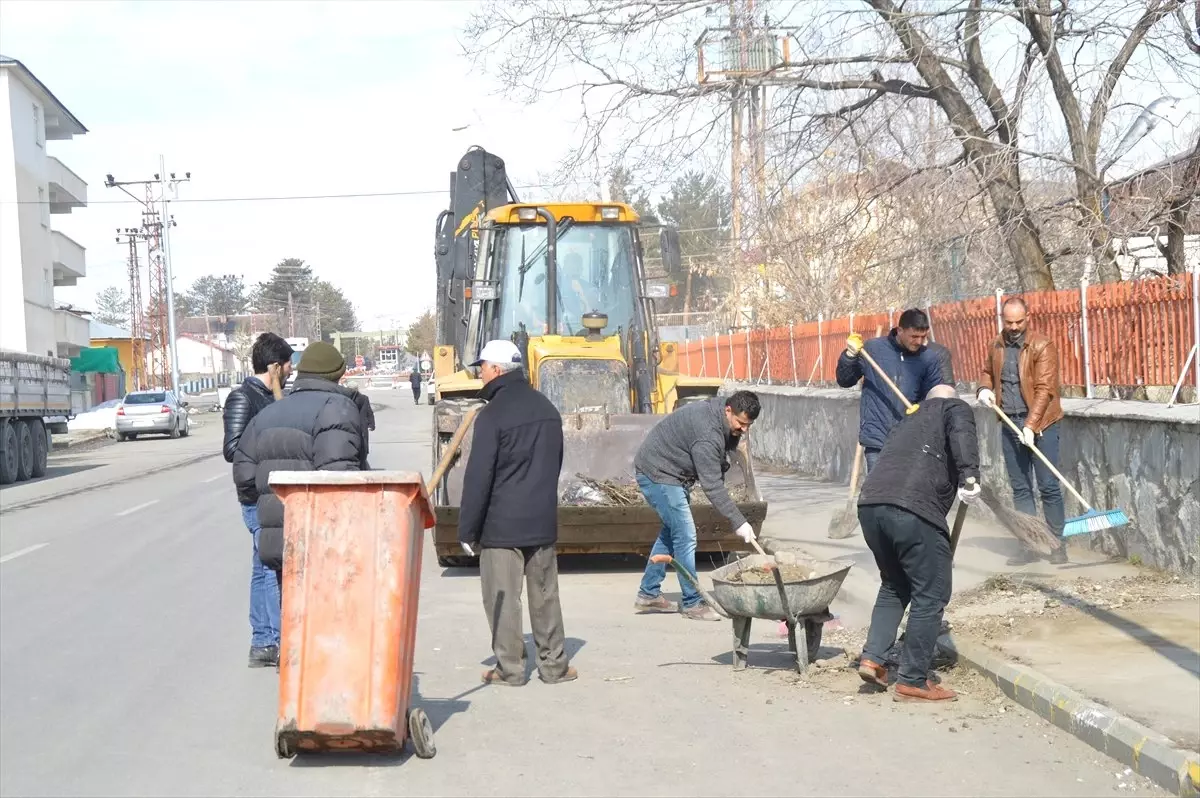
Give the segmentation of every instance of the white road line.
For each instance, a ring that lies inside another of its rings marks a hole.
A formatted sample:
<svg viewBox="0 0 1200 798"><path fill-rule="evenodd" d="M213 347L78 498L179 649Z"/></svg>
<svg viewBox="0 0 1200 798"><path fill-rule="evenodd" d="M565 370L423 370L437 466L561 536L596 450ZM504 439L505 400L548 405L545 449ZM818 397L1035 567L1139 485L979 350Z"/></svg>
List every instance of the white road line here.
<svg viewBox="0 0 1200 798"><path fill-rule="evenodd" d="M0 557L0 564L6 563L17 558L43 548L49 545L49 543L39 543Z"/></svg>
<svg viewBox="0 0 1200 798"><path fill-rule="evenodd" d="M155 499L126 509L120 512L116 513L116 517L120 517L128 515L149 507L159 502L159 500Z"/></svg>
<svg viewBox="0 0 1200 798"><path fill-rule="evenodd" d="M219 479L228 477L228 474L219 474L202 481L205 484L213 482Z"/></svg>

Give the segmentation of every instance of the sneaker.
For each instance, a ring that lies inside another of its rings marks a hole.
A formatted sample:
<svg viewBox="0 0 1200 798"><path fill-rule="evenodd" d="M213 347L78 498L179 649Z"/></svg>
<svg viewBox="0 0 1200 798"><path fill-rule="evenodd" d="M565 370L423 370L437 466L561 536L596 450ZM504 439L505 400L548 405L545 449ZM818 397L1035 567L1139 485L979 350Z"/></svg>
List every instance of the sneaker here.
<svg viewBox="0 0 1200 798"><path fill-rule="evenodd" d="M248 667L252 668L275 667L279 664L279 653L278 646L272 645L271 646L251 647L248 660Z"/></svg>
<svg viewBox="0 0 1200 798"><path fill-rule="evenodd" d="M721 616L715 612L712 608L707 605L702 603L693 607L684 609L682 613L684 617L691 620L704 621L721 621Z"/></svg>
<svg viewBox="0 0 1200 798"><path fill-rule="evenodd" d="M893 700L897 702L926 702L957 701L957 695L954 691L928 680L924 688L901 683L896 684L893 696Z"/></svg>
<svg viewBox="0 0 1200 798"><path fill-rule="evenodd" d="M864 683L881 687L885 689L888 687L888 672L886 667L866 658L861 658L857 670L858 674Z"/></svg>
<svg viewBox="0 0 1200 798"><path fill-rule="evenodd" d="M679 611L679 607L676 602L670 601L661 596L650 598L643 596L639 594L635 600L635 609L640 613L675 613Z"/></svg>
<svg viewBox="0 0 1200 798"><path fill-rule="evenodd" d="M1064 543L1062 546L1052 553L1049 559L1050 564L1057 565L1063 565L1068 563L1069 561L1066 545Z"/></svg>
<svg viewBox="0 0 1200 798"><path fill-rule="evenodd" d="M575 681L578 679L578 673L576 667L569 666L561 676L553 679L548 679L539 674L541 681L547 684L557 684Z"/></svg>

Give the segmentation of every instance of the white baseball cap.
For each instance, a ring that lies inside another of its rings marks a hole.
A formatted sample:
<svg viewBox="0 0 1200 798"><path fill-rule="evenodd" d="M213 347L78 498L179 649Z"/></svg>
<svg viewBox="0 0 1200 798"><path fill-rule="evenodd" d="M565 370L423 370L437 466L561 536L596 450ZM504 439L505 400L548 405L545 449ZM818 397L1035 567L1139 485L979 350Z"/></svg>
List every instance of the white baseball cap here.
<svg viewBox="0 0 1200 798"><path fill-rule="evenodd" d="M501 363L521 363L521 357L519 349L509 340L498 339L489 341L480 352L479 359L469 365L473 367L480 367L484 362Z"/></svg>

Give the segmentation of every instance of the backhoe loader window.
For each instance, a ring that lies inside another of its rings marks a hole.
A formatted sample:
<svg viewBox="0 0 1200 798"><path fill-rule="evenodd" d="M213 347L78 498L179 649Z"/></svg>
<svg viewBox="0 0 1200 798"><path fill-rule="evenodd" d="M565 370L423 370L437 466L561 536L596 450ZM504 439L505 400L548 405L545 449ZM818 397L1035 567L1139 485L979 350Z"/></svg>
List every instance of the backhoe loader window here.
<svg viewBox="0 0 1200 798"><path fill-rule="evenodd" d="M582 315L595 310L607 314L609 321L604 334L614 334L619 327L628 331L635 312L632 235L629 227L598 224L573 224L560 234L557 244L558 279L558 333L564 335L583 334ZM499 334L507 336L524 324L530 335L546 334L546 232L542 225L503 228L499 231L496 252L502 278L499 315Z"/></svg>

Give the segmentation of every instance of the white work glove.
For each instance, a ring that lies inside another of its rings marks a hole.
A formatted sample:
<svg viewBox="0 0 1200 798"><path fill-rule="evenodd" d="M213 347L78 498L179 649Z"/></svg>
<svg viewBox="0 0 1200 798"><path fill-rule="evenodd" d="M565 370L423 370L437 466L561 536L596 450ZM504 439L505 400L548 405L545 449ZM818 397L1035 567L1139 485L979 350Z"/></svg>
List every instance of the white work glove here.
<svg viewBox="0 0 1200 798"><path fill-rule="evenodd" d="M464 542L460 542L460 547L467 555L472 557L476 556L472 546Z"/></svg>
<svg viewBox="0 0 1200 798"><path fill-rule="evenodd" d="M851 333L846 340L846 354L850 357L857 357L863 348L863 340L862 336L856 333Z"/></svg>
<svg viewBox="0 0 1200 798"><path fill-rule="evenodd" d="M1035 448L1036 445L1035 440L1035 432L1030 427L1026 426L1022 428L1021 438L1022 442L1029 448Z"/></svg>
<svg viewBox="0 0 1200 798"><path fill-rule="evenodd" d="M957 494L959 501L968 504L974 504L979 498L981 491L981 487L979 483L975 481L971 481L966 485L958 489Z"/></svg>
<svg viewBox="0 0 1200 798"><path fill-rule="evenodd" d="M984 388L979 391L977 398L980 404L989 409L995 407L995 395L992 390Z"/></svg>
<svg viewBox="0 0 1200 798"><path fill-rule="evenodd" d="M749 543L756 538L750 522L744 522L735 532L736 535L741 538L744 542Z"/></svg>

